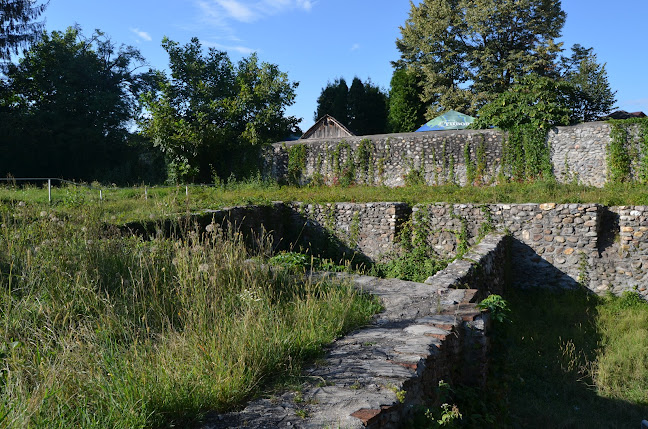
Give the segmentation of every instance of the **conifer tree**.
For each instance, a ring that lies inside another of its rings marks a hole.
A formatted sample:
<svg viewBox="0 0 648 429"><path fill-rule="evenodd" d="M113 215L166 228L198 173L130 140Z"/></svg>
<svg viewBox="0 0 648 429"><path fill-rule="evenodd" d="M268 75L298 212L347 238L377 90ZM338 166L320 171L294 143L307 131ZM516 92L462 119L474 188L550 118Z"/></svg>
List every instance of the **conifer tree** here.
<svg viewBox="0 0 648 429"><path fill-rule="evenodd" d="M0 61L6 61L14 54L18 53L19 48L26 47L37 39L43 27L42 22L33 22L33 20L39 17L46 7L47 3L38 5L32 0L2 0L0 3Z"/></svg>

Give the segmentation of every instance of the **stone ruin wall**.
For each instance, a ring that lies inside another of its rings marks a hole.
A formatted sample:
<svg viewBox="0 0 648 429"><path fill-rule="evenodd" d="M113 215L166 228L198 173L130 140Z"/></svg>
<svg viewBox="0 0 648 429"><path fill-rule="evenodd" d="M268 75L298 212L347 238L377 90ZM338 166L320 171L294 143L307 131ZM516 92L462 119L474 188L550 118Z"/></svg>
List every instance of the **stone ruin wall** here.
<svg viewBox="0 0 648 429"><path fill-rule="evenodd" d="M282 393L280 397L255 399L243 411L214 416L205 422L204 429L232 427L347 427L394 428L411 415L414 406L439 400L434 389L440 379L453 383L483 384L488 365L489 340L488 315L475 308L475 302L489 293L502 293L506 276L505 267L508 260L515 278L529 280L520 287L575 287L577 280L584 281L595 292L637 290L646 298L648 259L648 206L607 207L596 204L432 204L410 207L404 203L376 203L286 204L277 202L269 206L238 207L208 212L194 217L203 229L236 225L251 244L263 236L272 237L275 249L309 245L308 239L320 238L315 232L324 230L336 237L338 244L378 259L398 250L397 236L407 220L427 226L428 239L440 255L451 256L456 253L460 240L466 240L471 249L444 269L426 280L425 284L353 275L350 280L363 290L381 297L386 308L370 325L332 343L322 363L306 371L306 375L324 382L303 386L299 401L293 392ZM132 231L160 234L160 224L130 225ZM490 228L511 234L491 233L478 240Z"/></svg>
<svg viewBox="0 0 648 429"><path fill-rule="evenodd" d="M266 156L266 166L270 176L280 181L287 179L288 149L294 145L305 144L307 148L307 158L301 181L304 185L319 176L325 184L338 184L349 154L355 157L355 182L360 184L383 185L393 187L406 185L405 177L414 170L421 170L427 185L442 184L451 181L450 162L454 163L455 182L463 186L467 184L466 163L464 157L464 147L469 144L472 163L477 161L477 149L482 143L485 151L485 169L480 180L481 184L494 183L501 168L503 132L496 130L459 130L390 134L330 139L313 139L273 144ZM607 181L606 151L609 143L611 126L605 122L591 122L573 126L555 127L548 133L547 142L551 151L551 158L556 179L562 183L574 183L602 187ZM373 146L371 160L366 166L357 161L358 149L363 141L370 141ZM630 127L630 152L639 153L639 144L636 131L638 127ZM636 175L637 166L633 164L633 175ZM347 144L351 150L346 149Z"/></svg>
<svg viewBox="0 0 648 429"><path fill-rule="evenodd" d="M332 203L328 204L276 203L271 206L251 206L207 212L198 218L203 226L213 222L220 225L230 223L239 226L249 243L261 245L261 236L270 237L274 250L324 249L328 245L329 255L345 253L349 256L358 253L374 261L392 257L399 251L398 236L407 220L426 223L429 242L441 257L454 257L462 239L470 248L486 230L509 232L513 239L514 269L530 273L524 287L575 287L578 282L585 282L590 289L597 293L611 292L618 294L627 290L636 290L648 300L648 206L627 206L607 207L596 204L456 204L438 203L411 207L405 203L385 202L381 203Z"/></svg>

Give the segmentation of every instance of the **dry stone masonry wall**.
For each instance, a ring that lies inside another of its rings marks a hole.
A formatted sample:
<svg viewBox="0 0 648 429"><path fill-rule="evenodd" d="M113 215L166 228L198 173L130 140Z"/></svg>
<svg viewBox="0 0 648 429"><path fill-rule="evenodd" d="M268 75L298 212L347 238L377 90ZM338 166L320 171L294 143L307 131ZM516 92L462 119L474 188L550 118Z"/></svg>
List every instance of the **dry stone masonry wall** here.
<svg viewBox="0 0 648 429"><path fill-rule="evenodd" d="M293 225L299 229L299 242L302 246L312 249L321 249L331 243L322 242L322 238L330 240L328 236L321 234L322 230L330 232L336 239L335 247L345 246L347 251L358 252L373 260L394 250L394 243L404 221L409 218L412 209L404 203L381 202L383 203L367 203L363 204L345 203L313 204L293 203L289 205L293 212L291 217Z"/></svg>
<svg viewBox="0 0 648 429"><path fill-rule="evenodd" d="M478 155L478 148L483 151L483 181L488 182L494 179L501 160L501 148L502 136L500 132L489 130L461 130L418 133L408 133L332 139L318 139L274 144L268 157L268 168L272 177L278 179L287 178L289 164L289 153L292 147L306 144L307 154L302 176L302 182L319 181L329 184L337 184L342 182L352 169L353 182L364 184L394 186L403 186L406 182L406 178L420 173L428 184L442 184L452 182L466 184L466 164L464 160L464 152L467 144L471 155L471 159L476 163Z"/></svg>
<svg viewBox="0 0 648 429"><path fill-rule="evenodd" d="M211 417L202 428L209 429L241 427L258 428L399 428L421 406L440 405L437 390L440 381L483 387L487 373L489 344L488 332L490 325L488 314L476 309L475 302L488 291L481 289L488 277L490 289L498 290L503 287L503 268L506 255L505 235L492 233L471 251L472 262L463 261L451 264L442 274L429 278L426 284L364 276L343 276L364 291L380 297L385 308L369 326L351 333L333 343L322 360L304 373L306 381L298 392L288 392L274 397L255 400L242 411Z"/></svg>
<svg viewBox="0 0 648 429"><path fill-rule="evenodd" d="M374 185L403 186L410 180L421 178L429 185L453 182L464 186L468 184L468 172L465 151L468 147L471 164L476 171L474 181L483 184L494 183L502 166L502 144L506 137L500 130L462 130L458 131L436 131L328 139L310 139L302 141L277 143L272 146L266 156L267 171L276 180L288 180L290 149L302 144L306 149L306 159L301 168L300 183L311 183L342 184L351 182ZM604 122L591 122L573 126L557 127L549 131L547 138L555 178L562 183L577 183L600 187L608 181L608 147L611 141L611 124ZM641 153L637 125L630 125L628 129L628 139L627 150L632 159L632 177L638 177L638 166Z"/></svg>
<svg viewBox="0 0 648 429"><path fill-rule="evenodd" d="M325 257L364 257L370 260L382 260L394 257L399 251L398 236L408 220L426 224L425 233L430 244L441 257L455 257L460 247L468 248L478 243L479 237L490 231L509 232L513 238L513 268L525 274L523 287L575 287L580 283L597 293L611 292L618 294L627 290L636 290L648 299L648 206L607 207L596 204L436 204L411 206L395 202L357 204L353 203L309 204L295 203L286 204L277 202L269 206L252 206L210 211L194 216L201 226L225 228L233 224L250 245L275 251L305 249ZM162 225L152 222L147 225L135 224L125 226L131 231L154 234L173 230L173 221ZM264 238L270 240L271 246L264 242Z"/></svg>

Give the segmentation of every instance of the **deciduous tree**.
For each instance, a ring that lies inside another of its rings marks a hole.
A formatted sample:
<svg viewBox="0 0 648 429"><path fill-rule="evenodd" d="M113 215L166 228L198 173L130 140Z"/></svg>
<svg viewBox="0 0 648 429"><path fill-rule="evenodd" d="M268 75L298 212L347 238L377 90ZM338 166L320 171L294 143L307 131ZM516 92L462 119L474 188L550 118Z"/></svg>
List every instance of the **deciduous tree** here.
<svg viewBox="0 0 648 429"><path fill-rule="evenodd" d="M475 114L482 105L504 92L519 78L532 72L542 76L556 75L555 59L561 47L553 42L560 34L566 15L562 10L560 0L423 0L418 4L411 3L409 18L401 29L401 38L397 40L397 47L401 53L400 65L406 64L417 68L423 78L423 102L429 106L426 115L430 118L449 109L453 109L469 114Z"/></svg>
<svg viewBox="0 0 648 429"><path fill-rule="evenodd" d="M204 52L198 39L194 38L184 46L165 38L161 44L169 55L171 76L160 76L163 82L160 91L148 93L143 99L149 115L140 122L143 131L167 156L170 178L175 181L196 181L208 183L216 176L224 180L231 174L243 175L258 167L258 150L264 144L279 141L295 131L299 120L292 116L285 116L285 108L293 104L297 84L288 80L287 74L280 71L276 65L260 62L255 54L243 59L236 66L231 62L226 53L212 48Z"/></svg>
<svg viewBox="0 0 648 429"><path fill-rule="evenodd" d="M129 47L118 48L102 33L97 31L89 38L85 38L79 28L70 28L65 32L56 31L42 36L42 40L28 50L18 64L8 64L7 79L0 94L1 159L0 174L5 175L9 173L19 177L62 177L67 179L124 181L128 179L135 168L138 152L130 147L131 129L139 109L138 94L150 85L149 73L136 73L137 68L144 66L144 60L137 49Z"/></svg>
<svg viewBox="0 0 648 429"><path fill-rule="evenodd" d="M413 132L425 122L425 105L421 99L420 83L420 79L415 70L405 67L400 67L395 69L390 84L388 121L390 131L395 133L404 132Z"/></svg>

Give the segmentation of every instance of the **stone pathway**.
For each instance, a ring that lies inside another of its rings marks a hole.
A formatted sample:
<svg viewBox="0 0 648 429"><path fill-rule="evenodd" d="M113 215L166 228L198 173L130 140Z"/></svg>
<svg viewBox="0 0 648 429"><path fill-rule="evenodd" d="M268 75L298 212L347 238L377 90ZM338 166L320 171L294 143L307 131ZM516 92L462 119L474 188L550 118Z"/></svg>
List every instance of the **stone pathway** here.
<svg viewBox="0 0 648 429"><path fill-rule="evenodd" d="M455 289L450 287L459 284L470 284L470 277L476 274L469 269L471 264L485 268L499 266L493 263L493 254L502 254L502 235L494 235L470 254L472 262L458 261L436 276L429 278L426 284L364 276L337 275L348 279L364 291L380 297L385 310L375 317L371 325L353 332L330 345L323 362L306 370L305 375L308 381L299 392L287 392L275 397L253 400L243 411L209 416L201 427L205 429L238 428L359 428L368 427L393 428L412 415L416 408L435 396L435 390L440 380L479 383L486 366L487 338L484 334L488 324L488 316L475 308L474 300L478 291L474 289Z"/></svg>

